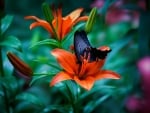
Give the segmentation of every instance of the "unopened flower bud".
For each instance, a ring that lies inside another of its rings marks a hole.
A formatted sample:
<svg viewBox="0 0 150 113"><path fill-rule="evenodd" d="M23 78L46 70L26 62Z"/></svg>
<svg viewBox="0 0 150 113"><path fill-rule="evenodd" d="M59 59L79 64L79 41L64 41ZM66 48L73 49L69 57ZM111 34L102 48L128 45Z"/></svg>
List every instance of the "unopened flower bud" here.
<svg viewBox="0 0 150 113"><path fill-rule="evenodd" d="M14 54L10 52L9 53L8 51L7 56L9 60L13 66L15 70L16 71L21 74L18 74L22 76L19 76L25 79L30 79L33 74L33 72L31 68L30 68L28 64L27 64L19 58Z"/></svg>
<svg viewBox="0 0 150 113"><path fill-rule="evenodd" d="M92 9L89 16L88 21L86 23L85 27L85 31L88 33L91 31L95 21L97 12L97 8L96 7Z"/></svg>
<svg viewBox="0 0 150 113"><path fill-rule="evenodd" d="M47 3L43 3L42 5L42 9L46 20L51 24L53 19L54 18L51 10L48 4Z"/></svg>

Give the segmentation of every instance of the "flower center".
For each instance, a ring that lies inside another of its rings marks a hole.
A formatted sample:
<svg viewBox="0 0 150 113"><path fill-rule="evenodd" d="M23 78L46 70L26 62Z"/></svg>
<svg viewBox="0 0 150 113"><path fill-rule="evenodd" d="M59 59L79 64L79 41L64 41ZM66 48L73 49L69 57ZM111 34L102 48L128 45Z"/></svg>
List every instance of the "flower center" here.
<svg viewBox="0 0 150 113"><path fill-rule="evenodd" d="M90 61L90 52L85 51L83 56L81 56L81 63L79 63L78 72L77 74L78 76L81 80L86 78L88 75L87 73L88 69L87 69L89 61Z"/></svg>

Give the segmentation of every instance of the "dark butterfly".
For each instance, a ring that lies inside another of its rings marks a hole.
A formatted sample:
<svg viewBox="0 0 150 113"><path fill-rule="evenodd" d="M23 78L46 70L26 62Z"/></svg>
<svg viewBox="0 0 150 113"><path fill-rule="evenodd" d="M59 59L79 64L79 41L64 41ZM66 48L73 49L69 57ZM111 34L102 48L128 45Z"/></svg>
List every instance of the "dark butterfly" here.
<svg viewBox="0 0 150 113"><path fill-rule="evenodd" d="M92 62L92 61L96 61L97 57L99 59L105 59L106 55L107 57L107 52L108 54L111 50L109 47L105 46L106 47L102 46L101 48L97 49L98 48L93 48L89 42L88 39L87 35L85 31L76 31L74 35L74 46L75 54L77 58L79 63L81 63L82 59L81 61L81 56L83 57L87 57L85 58L89 57L89 61Z"/></svg>

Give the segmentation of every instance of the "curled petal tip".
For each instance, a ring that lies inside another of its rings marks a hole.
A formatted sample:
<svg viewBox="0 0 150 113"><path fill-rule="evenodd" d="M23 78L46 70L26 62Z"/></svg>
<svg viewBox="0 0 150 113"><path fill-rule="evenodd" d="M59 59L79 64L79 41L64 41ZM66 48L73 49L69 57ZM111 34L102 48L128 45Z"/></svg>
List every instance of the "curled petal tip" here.
<svg viewBox="0 0 150 113"><path fill-rule="evenodd" d="M29 16L25 16L24 19L29 19Z"/></svg>

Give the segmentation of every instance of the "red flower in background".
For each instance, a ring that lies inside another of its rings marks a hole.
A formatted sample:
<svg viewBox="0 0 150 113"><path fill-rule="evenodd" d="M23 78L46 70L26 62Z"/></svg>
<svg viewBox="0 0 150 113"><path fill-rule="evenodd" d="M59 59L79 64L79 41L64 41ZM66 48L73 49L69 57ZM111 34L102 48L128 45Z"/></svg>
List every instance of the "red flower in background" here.
<svg viewBox="0 0 150 113"><path fill-rule="evenodd" d="M104 4L105 0L96 0L91 4L91 8L92 7L102 8Z"/></svg>
<svg viewBox="0 0 150 113"><path fill-rule="evenodd" d="M118 22L125 21L132 22L133 24L133 26L138 26L139 20L139 13L137 11L126 9L120 8L124 5L128 3L126 0L117 0L116 2L111 5L108 9L106 13L106 17L105 17L107 25L108 24L113 24ZM92 7L102 8L104 4L107 1L101 0L95 0L95 1L92 5ZM138 2L137 0L137 5L142 8L145 9L145 1L141 0L139 0Z"/></svg>
<svg viewBox="0 0 150 113"><path fill-rule="evenodd" d="M126 108L127 108L129 112L134 113L138 113L139 110L140 112L141 106L141 100L139 99L140 98L134 95L131 95L133 96L128 97L126 101Z"/></svg>
<svg viewBox="0 0 150 113"><path fill-rule="evenodd" d="M146 97L147 98L150 100L150 56L149 56L142 58L138 63L138 68L140 72L142 82L141 80L141 82L144 93L144 94Z"/></svg>
<svg viewBox="0 0 150 113"><path fill-rule="evenodd" d="M143 92L143 97L140 98L142 99L140 99L136 97L130 96L127 101L126 104L127 109L131 112L129 113L150 113L150 56L146 56L148 57L145 57L140 60L139 61L137 65L141 76L141 85Z"/></svg>

